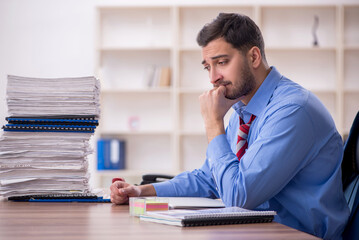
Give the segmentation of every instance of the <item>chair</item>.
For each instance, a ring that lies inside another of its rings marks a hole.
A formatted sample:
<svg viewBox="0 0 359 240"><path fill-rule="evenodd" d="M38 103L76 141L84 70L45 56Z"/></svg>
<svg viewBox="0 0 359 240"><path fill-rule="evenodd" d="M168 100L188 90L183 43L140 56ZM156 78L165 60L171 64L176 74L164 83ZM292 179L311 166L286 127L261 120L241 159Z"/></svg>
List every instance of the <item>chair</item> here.
<svg viewBox="0 0 359 240"><path fill-rule="evenodd" d="M358 189L359 185L359 111L354 120L347 139L344 146L344 152L342 164L342 174L343 188L348 205L351 213L346 227L343 234L343 239L359 239L359 193Z"/></svg>
<svg viewBox="0 0 359 240"><path fill-rule="evenodd" d="M173 178L174 177L173 175L157 174L147 174L142 176L142 182L139 184L141 185L149 184L153 183L157 183L165 181Z"/></svg>

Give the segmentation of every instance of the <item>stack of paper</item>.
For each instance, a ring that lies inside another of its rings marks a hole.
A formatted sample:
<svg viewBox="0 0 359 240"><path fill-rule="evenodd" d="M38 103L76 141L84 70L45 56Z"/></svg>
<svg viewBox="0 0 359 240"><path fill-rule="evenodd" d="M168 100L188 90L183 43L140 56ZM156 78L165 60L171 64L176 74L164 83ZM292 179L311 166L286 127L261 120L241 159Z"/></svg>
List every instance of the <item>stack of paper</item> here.
<svg viewBox="0 0 359 240"><path fill-rule="evenodd" d="M99 81L93 77L69 78L45 79L20 77L16 76L8 76L7 93L8 112L10 116L42 116L65 115L94 115L99 116L99 98L100 88Z"/></svg>
<svg viewBox="0 0 359 240"><path fill-rule="evenodd" d="M93 77L80 78L42 79L8 76L7 100L9 112L8 123L3 127L4 131L0 139L0 196L6 197L11 196L46 194L90 193L88 166L88 157L92 152L89 141L98 123L99 107L99 81Z"/></svg>

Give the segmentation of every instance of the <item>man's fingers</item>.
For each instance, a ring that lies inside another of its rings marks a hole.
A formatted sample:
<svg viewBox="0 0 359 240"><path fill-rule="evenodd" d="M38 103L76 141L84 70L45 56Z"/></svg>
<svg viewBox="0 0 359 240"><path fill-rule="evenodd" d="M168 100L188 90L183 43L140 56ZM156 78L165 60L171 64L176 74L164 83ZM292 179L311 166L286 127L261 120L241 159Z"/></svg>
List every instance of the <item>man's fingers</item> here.
<svg viewBox="0 0 359 240"><path fill-rule="evenodd" d="M226 87L222 85L218 87L217 89L218 93L221 93L219 94L225 96L226 92Z"/></svg>
<svg viewBox="0 0 359 240"><path fill-rule="evenodd" d="M128 186L128 187L120 189L120 192L124 195L128 196L129 197L137 197L139 195L137 190L135 186Z"/></svg>

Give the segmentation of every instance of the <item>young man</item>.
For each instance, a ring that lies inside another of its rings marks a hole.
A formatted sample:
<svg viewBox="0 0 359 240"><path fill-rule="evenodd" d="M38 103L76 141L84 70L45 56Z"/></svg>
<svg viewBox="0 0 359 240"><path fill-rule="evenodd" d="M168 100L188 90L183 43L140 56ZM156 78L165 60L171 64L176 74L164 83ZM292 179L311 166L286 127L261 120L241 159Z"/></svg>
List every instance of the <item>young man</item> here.
<svg viewBox="0 0 359 240"><path fill-rule="evenodd" d="M340 239L349 214L348 208L343 194L341 179L342 140L329 113L318 99L310 92L281 75L275 67L269 67L265 58L264 44L260 30L250 18L237 14L220 14L212 23L205 25L198 35L197 41L202 48L203 66L208 72L213 89L202 94L199 98L208 140L207 158L202 167L191 172L185 172L166 182L141 186L133 186L119 180L111 185L111 201L117 204L126 203L130 196L198 196L222 199L226 206L238 206L250 209L273 210L277 211L275 221L326 239ZM225 131L223 119L230 106L235 110Z"/></svg>

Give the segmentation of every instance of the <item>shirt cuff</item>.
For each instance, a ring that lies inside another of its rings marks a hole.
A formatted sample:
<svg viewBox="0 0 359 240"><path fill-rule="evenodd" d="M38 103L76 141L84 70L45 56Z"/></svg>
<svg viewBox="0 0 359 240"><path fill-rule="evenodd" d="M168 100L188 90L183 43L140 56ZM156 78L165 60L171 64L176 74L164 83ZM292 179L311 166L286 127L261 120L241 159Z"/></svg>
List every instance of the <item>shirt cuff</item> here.
<svg viewBox="0 0 359 240"><path fill-rule="evenodd" d="M152 185L154 186L156 193L157 196L160 197L169 197L176 196L176 192L174 187L170 180L158 183L153 183Z"/></svg>
<svg viewBox="0 0 359 240"><path fill-rule="evenodd" d="M217 136L208 144L207 153L207 158L211 166L212 166L212 162L215 160L220 159L226 155L227 155L230 153L234 154L228 142L225 134L222 134Z"/></svg>

